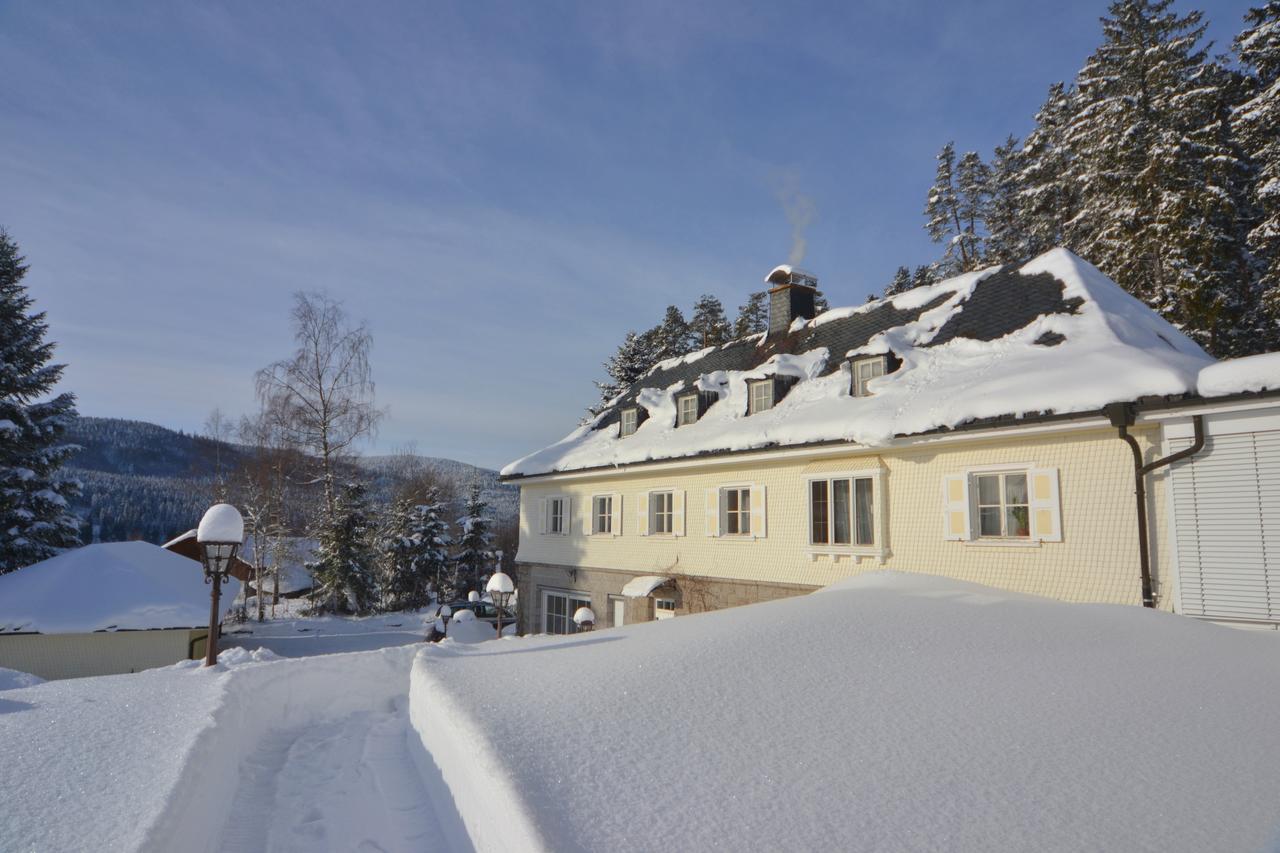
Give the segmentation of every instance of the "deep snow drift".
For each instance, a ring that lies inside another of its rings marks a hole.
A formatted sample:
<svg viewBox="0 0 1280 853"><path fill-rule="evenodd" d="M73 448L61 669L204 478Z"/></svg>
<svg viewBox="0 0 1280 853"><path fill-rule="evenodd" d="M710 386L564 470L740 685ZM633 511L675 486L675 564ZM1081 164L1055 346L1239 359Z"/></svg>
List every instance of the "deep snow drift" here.
<svg viewBox="0 0 1280 853"><path fill-rule="evenodd" d="M703 452L743 450L837 440L882 447L896 436L912 435L988 417L1046 412L1065 413L1093 411L1110 402L1194 392L1199 371L1214 360L1183 334L1088 263L1065 249L1054 249L1018 269L1023 275L1048 274L1061 282L1064 300L1080 299L1079 312L1042 315L1020 329L991 342L958 337L936 346L930 343L951 318L963 310L979 283L998 268L969 273L885 300L901 310L919 310L937 298L944 301L907 323L881 331L856 351L828 352L824 349L775 356L752 369L705 372L694 383L700 391L713 392L720 398L698 422L676 429L674 394L685 387L645 389L636 401L651 415L633 435L621 439L615 429L593 429L599 418L551 446L505 466L502 475L526 475L681 457ZM856 356L891 352L903 361L899 370L871 381L872 397L851 398L847 369L820 375L829 364ZM770 376L793 376L799 382L773 409L746 416L747 381ZM865 306L835 309L807 322L818 326L881 307L884 301ZM1044 335L1064 337L1056 347L1037 344ZM706 356L704 351L685 358L692 362Z"/></svg>
<svg viewBox="0 0 1280 853"><path fill-rule="evenodd" d="M480 849L621 850L722 849L961 850L1255 850L1280 841L1280 731L1280 638L1269 632L1249 633L1135 607L1063 604L928 576L875 573L805 597L573 636L427 648L414 661L412 719L438 764Z"/></svg>

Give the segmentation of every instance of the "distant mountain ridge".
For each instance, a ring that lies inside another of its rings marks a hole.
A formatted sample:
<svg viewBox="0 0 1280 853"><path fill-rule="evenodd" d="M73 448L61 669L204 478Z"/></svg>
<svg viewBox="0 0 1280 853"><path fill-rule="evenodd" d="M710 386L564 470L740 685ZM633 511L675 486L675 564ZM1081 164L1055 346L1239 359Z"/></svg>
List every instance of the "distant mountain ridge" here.
<svg viewBox="0 0 1280 853"><path fill-rule="evenodd" d="M67 473L83 482L83 493L72 507L85 521L84 540L115 541L139 538L158 543L194 527L213 498L213 479L219 463L226 469L234 469L250 452L244 446L190 434L143 421L114 418L80 417L68 431L67 440L82 447L68 462ZM497 523L515 518L518 512L518 488L499 482L498 472L451 459L417 456L418 463L464 490L477 481ZM405 462L401 456L373 456L356 459L372 483L375 500L385 500L398 483L397 467Z"/></svg>

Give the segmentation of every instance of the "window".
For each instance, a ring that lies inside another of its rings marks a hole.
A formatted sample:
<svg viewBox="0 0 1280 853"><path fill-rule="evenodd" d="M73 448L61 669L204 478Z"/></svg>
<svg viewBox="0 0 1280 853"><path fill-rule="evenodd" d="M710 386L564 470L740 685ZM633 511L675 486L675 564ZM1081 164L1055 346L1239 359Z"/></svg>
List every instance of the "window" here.
<svg viewBox="0 0 1280 853"><path fill-rule="evenodd" d="M859 397L872 396L867 387L868 382L873 378L885 375L887 359L883 356L873 358L854 361L852 366L853 380L852 396Z"/></svg>
<svg viewBox="0 0 1280 853"><path fill-rule="evenodd" d="M620 437L626 437L632 435L638 430L638 411L635 407L622 410L620 417Z"/></svg>
<svg viewBox="0 0 1280 853"><path fill-rule="evenodd" d="M978 535L983 538L1026 538L1030 536L1030 511L1027 476L1026 472L975 474L974 479L977 488Z"/></svg>
<svg viewBox="0 0 1280 853"><path fill-rule="evenodd" d="M547 504L547 516L546 531L551 534L562 535L566 533L567 527L567 507L568 499L563 497L549 498Z"/></svg>
<svg viewBox="0 0 1280 853"><path fill-rule="evenodd" d="M612 526L613 510L613 496L597 496L593 498L592 525L592 534L609 534L613 532Z"/></svg>
<svg viewBox="0 0 1280 853"><path fill-rule="evenodd" d="M874 490L872 477L849 477L815 480L810 482L811 544L830 545L874 545Z"/></svg>
<svg viewBox="0 0 1280 853"><path fill-rule="evenodd" d="M774 404L774 380L768 379L749 383L748 414L755 414L772 408Z"/></svg>
<svg viewBox="0 0 1280 853"><path fill-rule="evenodd" d="M693 424L697 422L699 414L699 398L697 394L689 394L677 398L677 426L684 426Z"/></svg>
<svg viewBox="0 0 1280 853"><path fill-rule="evenodd" d="M720 510L721 528L725 535L751 535L751 487L728 487L720 490Z"/></svg>
<svg viewBox="0 0 1280 853"><path fill-rule="evenodd" d="M649 496L649 534L673 534L674 501L672 492L666 491L664 492L652 492Z"/></svg>
<svg viewBox="0 0 1280 853"><path fill-rule="evenodd" d="M574 612L580 607L591 606L590 598L584 594L554 591L543 591L543 600L544 632L550 634L569 634L577 632L577 627L572 618Z"/></svg>

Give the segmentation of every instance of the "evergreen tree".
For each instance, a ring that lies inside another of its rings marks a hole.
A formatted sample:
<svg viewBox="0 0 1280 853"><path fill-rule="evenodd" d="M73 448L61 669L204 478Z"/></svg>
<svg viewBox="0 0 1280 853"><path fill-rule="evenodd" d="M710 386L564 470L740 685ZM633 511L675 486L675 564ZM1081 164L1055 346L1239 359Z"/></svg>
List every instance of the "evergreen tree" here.
<svg viewBox="0 0 1280 853"><path fill-rule="evenodd" d="M734 327L734 338L741 338L765 332L768 327L768 294L764 290L750 294L747 302L740 307Z"/></svg>
<svg viewBox="0 0 1280 853"><path fill-rule="evenodd" d="M656 335L656 330L650 330L642 334L628 332L623 342L613 356L603 364L608 377L607 381L595 383L600 393L600 400L589 412L593 416L603 411L612 400L638 380L658 361Z"/></svg>
<svg viewBox="0 0 1280 853"><path fill-rule="evenodd" d="M678 306L671 305L667 307L662 323L652 330L657 346L656 356L658 361L685 355L693 351L696 344L695 337Z"/></svg>
<svg viewBox="0 0 1280 853"><path fill-rule="evenodd" d="M981 160L973 152L963 156L961 174L957 176L954 143L949 141L938 154L935 181L928 195L925 212L927 218L926 229L935 243L945 243L944 255L937 265L938 269L948 275L976 268L979 262L979 241L976 224L980 218L985 182Z"/></svg>
<svg viewBox="0 0 1280 853"><path fill-rule="evenodd" d="M962 259L962 271L966 272L980 268L983 264L986 250L982 230L985 225L990 194L991 170L977 152L970 151L961 156L956 169L957 213L962 227L958 236L960 255Z"/></svg>
<svg viewBox="0 0 1280 853"><path fill-rule="evenodd" d="M387 609L421 608L430 603L432 589L439 590L447 572L449 539L446 525L440 515L441 510L436 489L430 489L423 504L402 497L393 504L381 537L380 549L383 605Z"/></svg>
<svg viewBox="0 0 1280 853"><path fill-rule="evenodd" d="M1060 82L1051 86L1045 102L1035 117L1035 128L1028 136L1019 155L1021 170L1017 180L1020 196L1017 206L1028 239L1025 255L1031 257L1058 246L1066 246L1066 223L1074 217L1079 202L1078 194L1070 181L1072 156L1065 136L1076 107L1077 96Z"/></svg>
<svg viewBox="0 0 1280 853"><path fill-rule="evenodd" d="M1067 226L1068 243L1119 283L1212 350L1228 350L1222 333L1240 307L1228 284L1239 273L1239 255L1233 252L1237 190L1232 185L1240 168L1239 159L1222 140L1217 116L1222 80L1206 62L1206 49L1199 46L1204 30L1199 11L1180 16L1169 10L1172 0L1116 0L1103 20L1104 44L1095 51L1077 77L1080 102L1065 132L1072 158L1068 179L1079 191L1081 203Z"/></svg>
<svg viewBox="0 0 1280 853"><path fill-rule="evenodd" d="M820 290L815 290L814 301L814 311L816 316L830 310L830 306L824 293Z"/></svg>
<svg viewBox="0 0 1280 853"><path fill-rule="evenodd" d="M722 304L718 298L705 293L696 301L688 325L691 333L695 339L699 348L723 344L729 339L730 329Z"/></svg>
<svg viewBox="0 0 1280 853"><path fill-rule="evenodd" d="M935 269L932 265L921 265L916 267L912 275L912 280L911 287L913 288L931 285L939 281L940 277Z"/></svg>
<svg viewBox="0 0 1280 853"><path fill-rule="evenodd" d="M985 226L988 234L984 259L985 264L1004 264L1028 259L1033 255L1032 240L1022 208L1023 201L1021 177L1023 169L1022 158L1017 139L1010 134L1002 145L996 146L990 170L989 198L984 217Z"/></svg>
<svg viewBox="0 0 1280 853"><path fill-rule="evenodd" d="M471 590L480 591L496 560L496 555L492 549L491 538L491 523L487 513L487 504L482 498L479 485L473 484L466 503L463 517L458 520L460 531L457 550L452 559L453 570L450 582L456 586L456 594L460 596Z"/></svg>
<svg viewBox="0 0 1280 853"><path fill-rule="evenodd" d="M53 556L58 550L79 544L79 520L68 511L69 500L77 496L80 484L63 476L60 469L77 448L61 440L76 416L73 395L65 392L45 401L38 399L52 392L62 373L63 365L50 364L55 344L45 340L47 329L44 312L32 312L33 301L22 282L28 268L8 233L0 229L0 575Z"/></svg>
<svg viewBox="0 0 1280 853"><path fill-rule="evenodd" d="M369 612L375 600L374 570L376 559L373 522L370 516L366 489L361 483L348 483L335 495L333 522L322 522L314 561L305 565L313 576L315 584L312 595L314 612L356 613L361 614Z"/></svg>
<svg viewBox="0 0 1280 853"><path fill-rule="evenodd" d="M1269 0L1263 6L1251 9L1245 16L1246 28L1235 40L1235 49L1242 65L1251 72L1251 96L1234 112L1234 130L1254 166L1252 197L1255 213L1247 239L1258 264L1258 296L1262 309L1258 314L1265 318L1258 345L1259 349L1270 350L1280 348L1280 0Z"/></svg>
<svg viewBox="0 0 1280 853"><path fill-rule="evenodd" d="M884 288L883 295L886 297L894 296L905 292L913 287L911 272L909 268L905 266L900 266L897 270L891 282Z"/></svg>

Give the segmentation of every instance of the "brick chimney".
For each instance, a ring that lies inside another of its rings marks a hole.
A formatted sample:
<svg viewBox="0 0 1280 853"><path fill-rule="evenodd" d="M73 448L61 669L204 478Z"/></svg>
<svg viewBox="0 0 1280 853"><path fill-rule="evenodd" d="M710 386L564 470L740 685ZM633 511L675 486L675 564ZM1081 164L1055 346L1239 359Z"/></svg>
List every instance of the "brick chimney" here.
<svg viewBox="0 0 1280 853"><path fill-rule="evenodd" d="M811 274L787 265L780 265L772 270L764 281L771 285L769 292L770 298L768 338L783 336L787 333L793 321L799 318L812 319L815 314L815 296L817 289L817 278Z"/></svg>

